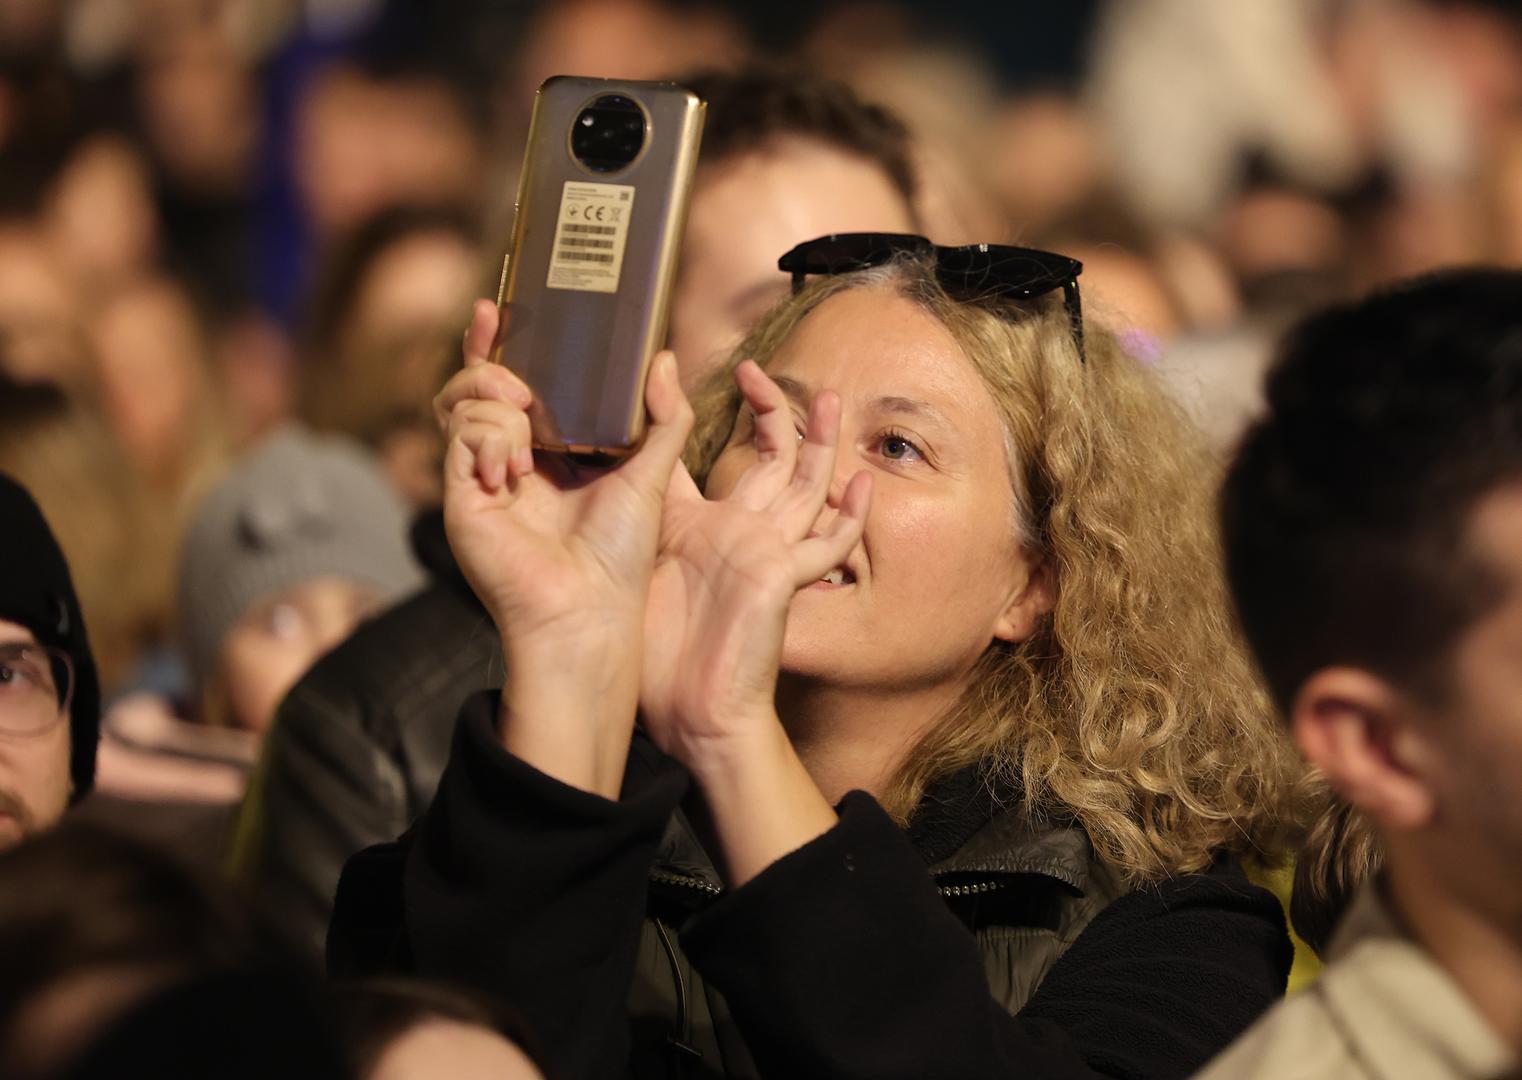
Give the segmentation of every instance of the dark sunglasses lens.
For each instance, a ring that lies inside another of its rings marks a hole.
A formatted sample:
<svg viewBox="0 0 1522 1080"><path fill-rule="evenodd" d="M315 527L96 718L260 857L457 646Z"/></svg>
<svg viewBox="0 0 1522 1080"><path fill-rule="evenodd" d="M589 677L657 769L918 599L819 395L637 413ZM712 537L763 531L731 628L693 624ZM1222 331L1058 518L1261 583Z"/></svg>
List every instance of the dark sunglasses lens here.
<svg viewBox="0 0 1522 1080"><path fill-rule="evenodd" d="M1021 298L1035 297L1058 288L1077 275L1072 260L1039 252L1010 248L972 246L942 249L939 259L939 271L944 281L962 288L983 290Z"/></svg>
<svg viewBox="0 0 1522 1080"><path fill-rule="evenodd" d="M889 234L843 234L824 238L800 246L801 263L796 269L807 274L836 274L871 268L888 262L900 254L926 250L930 244L922 238Z"/></svg>

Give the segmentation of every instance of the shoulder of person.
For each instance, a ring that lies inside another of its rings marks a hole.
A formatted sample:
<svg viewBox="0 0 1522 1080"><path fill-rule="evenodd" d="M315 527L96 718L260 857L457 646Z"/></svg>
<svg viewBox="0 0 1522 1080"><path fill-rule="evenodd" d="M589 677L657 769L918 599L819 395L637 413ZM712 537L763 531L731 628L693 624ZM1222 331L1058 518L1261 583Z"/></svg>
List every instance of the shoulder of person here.
<svg viewBox="0 0 1522 1080"><path fill-rule="evenodd" d="M472 688L491 688L501 683L500 637L480 608L465 602L454 588L435 581L360 625L351 635L322 657L302 676L281 708L281 725L299 721L306 713L354 715L363 727L373 716L446 685L463 686L462 695Z"/></svg>

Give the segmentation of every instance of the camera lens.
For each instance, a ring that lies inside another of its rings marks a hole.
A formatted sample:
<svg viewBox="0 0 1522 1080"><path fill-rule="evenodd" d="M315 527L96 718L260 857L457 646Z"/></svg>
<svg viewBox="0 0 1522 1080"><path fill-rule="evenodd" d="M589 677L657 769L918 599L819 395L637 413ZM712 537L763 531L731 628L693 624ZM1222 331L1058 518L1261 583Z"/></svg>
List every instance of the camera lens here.
<svg viewBox="0 0 1522 1080"><path fill-rule="evenodd" d="M646 134L646 122L643 112L633 100L621 95L602 95L581 111L573 123L570 135L570 144L573 157L590 171L601 173L617 172L628 166L638 155L644 145Z"/></svg>

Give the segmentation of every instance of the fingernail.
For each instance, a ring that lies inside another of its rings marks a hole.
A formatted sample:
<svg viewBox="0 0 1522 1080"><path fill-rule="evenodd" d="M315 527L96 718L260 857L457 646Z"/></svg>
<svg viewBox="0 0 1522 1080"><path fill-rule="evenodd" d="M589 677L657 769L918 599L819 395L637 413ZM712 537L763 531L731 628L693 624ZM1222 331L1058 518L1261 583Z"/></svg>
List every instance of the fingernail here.
<svg viewBox="0 0 1522 1080"><path fill-rule="evenodd" d="M524 447L517 450L514 455L514 462L515 472L520 476L526 476L533 472L533 460L531 448Z"/></svg>

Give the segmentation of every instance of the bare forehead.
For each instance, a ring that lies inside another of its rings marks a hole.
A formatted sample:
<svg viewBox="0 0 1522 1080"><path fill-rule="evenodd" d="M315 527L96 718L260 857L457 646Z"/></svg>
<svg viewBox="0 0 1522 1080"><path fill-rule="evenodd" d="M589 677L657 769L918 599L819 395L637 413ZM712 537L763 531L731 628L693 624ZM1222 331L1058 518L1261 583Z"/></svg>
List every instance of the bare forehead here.
<svg viewBox="0 0 1522 1080"><path fill-rule="evenodd" d="M836 389L846 401L896 400L901 403L925 402L954 418L993 409L992 398L982 380L945 326L921 306L889 288L857 288L828 298L802 320L768 367L769 374L809 393L824 388Z"/></svg>

